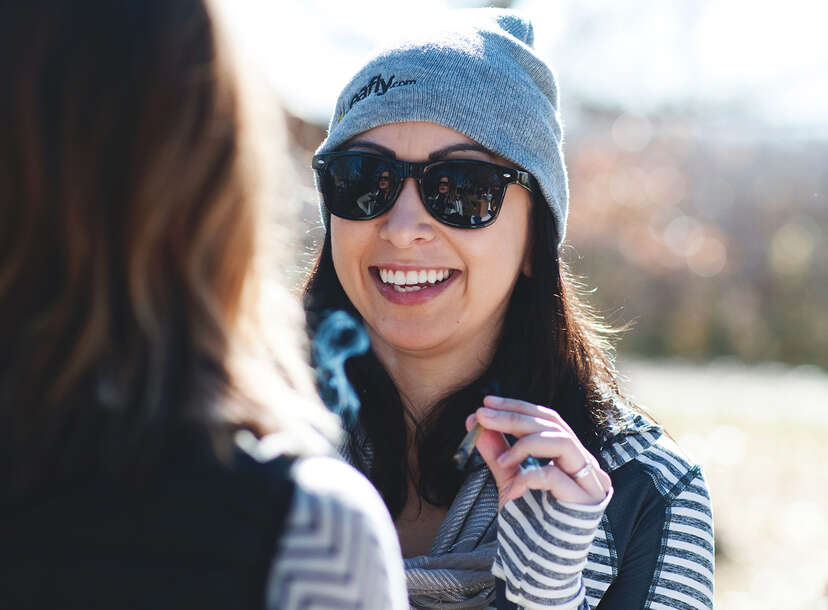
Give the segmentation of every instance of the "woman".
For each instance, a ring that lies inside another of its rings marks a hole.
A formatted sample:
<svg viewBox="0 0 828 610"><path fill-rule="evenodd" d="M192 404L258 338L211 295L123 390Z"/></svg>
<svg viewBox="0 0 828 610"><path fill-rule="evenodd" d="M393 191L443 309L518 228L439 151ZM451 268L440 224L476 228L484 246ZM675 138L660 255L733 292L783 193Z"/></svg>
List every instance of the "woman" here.
<svg viewBox="0 0 828 610"><path fill-rule="evenodd" d="M36 608L343 608L366 602L372 607L406 608L403 573L397 540L379 496L364 478L332 456L336 423L318 402L296 330L302 310L282 286L271 287L278 316L266 312L272 351L262 338L259 312L264 294L260 222L267 191L247 104L213 7L200 0L33 1L2 4L0 24L0 378L0 607L10 610Z"/></svg>
<svg viewBox="0 0 828 610"><path fill-rule="evenodd" d="M362 318L372 343L371 353L349 363L349 375L363 403L358 421L343 452L376 485L395 520L406 563L409 600L416 607L618 608L712 608L713 554L712 521L704 478L652 421L636 410L620 393L604 331L578 299L558 250L564 238L568 203L556 83L548 67L533 53L531 23L506 10L461 11L372 58L341 92L328 133L313 160L327 235L305 289L311 325L327 310L344 309ZM352 200L372 188L373 174L391 171L393 197L370 215L353 210ZM452 457L466 431L478 427L477 452L464 471L453 468ZM444 176L453 184L461 205L449 212L437 205Z"/></svg>

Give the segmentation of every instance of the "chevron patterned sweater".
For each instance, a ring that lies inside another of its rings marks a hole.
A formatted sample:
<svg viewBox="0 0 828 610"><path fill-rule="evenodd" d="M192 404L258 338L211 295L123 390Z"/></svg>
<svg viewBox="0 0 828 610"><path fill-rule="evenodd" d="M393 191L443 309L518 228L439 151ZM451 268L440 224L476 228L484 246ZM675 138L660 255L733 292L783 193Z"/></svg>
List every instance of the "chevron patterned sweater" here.
<svg viewBox="0 0 828 610"><path fill-rule="evenodd" d="M399 610L408 608L400 546L391 519L378 493L364 477L348 465L334 458L314 457L300 460L293 466L292 477L296 485L293 502L277 554L271 568L267 594L268 610L319 609L378 609Z"/></svg>

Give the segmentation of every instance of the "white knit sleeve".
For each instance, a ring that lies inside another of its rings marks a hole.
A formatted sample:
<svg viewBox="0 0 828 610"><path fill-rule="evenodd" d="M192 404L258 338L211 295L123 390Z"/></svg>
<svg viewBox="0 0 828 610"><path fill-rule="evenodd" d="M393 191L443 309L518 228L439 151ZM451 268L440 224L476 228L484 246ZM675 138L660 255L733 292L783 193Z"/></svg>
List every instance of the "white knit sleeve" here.
<svg viewBox="0 0 828 610"><path fill-rule="evenodd" d="M560 502L547 492L531 490L520 498L506 503L498 514L498 549L492 571L495 576L505 581L507 598L525 608L554 608L565 609L587 608L582 573L587 561L588 552L606 507L610 502L612 490L600 504L588 505Z"/></svg>
<svg viewBox="0 0 828 610"><path fill-rule="evenodd" d="M296 485L293 501L270 573L266 597L268 610L308 609L385 608L396 610L408 609L404 571L398 539L389 515L377 492L365 478L347 464L332 458L313 457L300 460L294 465L293 475Z"/></svg>

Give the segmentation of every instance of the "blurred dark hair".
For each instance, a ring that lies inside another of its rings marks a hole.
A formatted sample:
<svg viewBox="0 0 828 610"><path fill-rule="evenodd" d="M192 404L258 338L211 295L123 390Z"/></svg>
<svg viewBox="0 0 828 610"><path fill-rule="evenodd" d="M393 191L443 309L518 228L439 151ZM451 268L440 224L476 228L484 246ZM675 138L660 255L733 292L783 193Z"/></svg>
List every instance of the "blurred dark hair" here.
<svg viewBox="0 0 828 610"><path fill-rule="evenodd" d="M465 475L457 471L450 459L465 433L464 419L480 405L483 395L491 392L548 406L559 412L590 451L597 453L606 422L618 413L618 401L623 399L617 384L612 352L608 336L614 332L604 326L578 295L578 287L559 256L554 221L543 199L532 203L531 278L521 274L513 292L494 359L477 380L443 398L416 427L420 495L433 505L448 506L454 498ZM348 374L362 402L360 422L375 451L368 476L378 488L394 518L400 514L407 500L409 466L405 408L394 383L371 352L348 363ZM305 285L305 305L311 330L323 311L337 308L359 316L344 292L333 268L330 230Z"/></svg>
<svg viewBox="0 0 828 610"><path fill-rule="evenodd" d="M146 471L181 425L203 428L220 448L238 428L260 434L288 428L302 418L313 418L324 428L326 416L310 398L299 414L260 399L277 388L281 402L312 394L312 383L293 329L302 312L282 288L279 317L268 320L283 341L278 352L265 354L258 335L260 219L261 179L238 75L208 0L82 1L28 0L3 3L0 15L0 285L0 479L20 492L45 479L70 477L105 464L114 470Z"/></svg>

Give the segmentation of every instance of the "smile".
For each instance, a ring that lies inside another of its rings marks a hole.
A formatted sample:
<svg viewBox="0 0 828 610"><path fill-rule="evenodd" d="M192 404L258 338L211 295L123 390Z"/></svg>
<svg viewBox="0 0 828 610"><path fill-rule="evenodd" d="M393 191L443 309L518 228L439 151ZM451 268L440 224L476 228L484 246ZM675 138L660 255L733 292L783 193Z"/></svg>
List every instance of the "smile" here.
<svg viewBox="0 0 828 610"><path fill-rule="evenodd" d="M401 270L388 267L371 267L370 271L380 293L387 300L398 305L414 305L423 304L435 298L447 288L460 274L458 270L447 268L412 269Z"/></svg>
<svg viewBox="0 0 828 610"><path fill-rule="evenodd" d="M399 292L413 292L442 282L449 279L452 273L452 269L436 269L407 270L407 271L379 268L378 270L381 281L386 285L390 285Z"/></svg>

